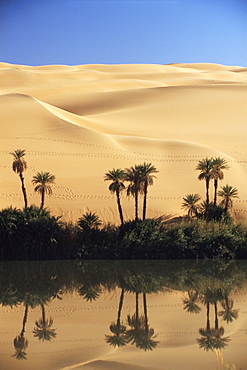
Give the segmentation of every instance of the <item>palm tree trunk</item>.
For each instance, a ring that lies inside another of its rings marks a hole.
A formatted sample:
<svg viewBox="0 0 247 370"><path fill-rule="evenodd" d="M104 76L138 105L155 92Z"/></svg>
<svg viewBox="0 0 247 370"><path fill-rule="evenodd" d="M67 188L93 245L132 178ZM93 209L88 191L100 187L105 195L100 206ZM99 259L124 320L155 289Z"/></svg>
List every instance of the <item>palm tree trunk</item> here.
<svg viewBox="0 0 247 370"><path fill-rule="evenodd" d="M120 195L119 190L116 191L117 201L118 209L121 223L123 226L124 222L123 215L120 199Z"/></svg>
<svg viewBox="0 0 247 370"><path fill-rule="evenodd" d="M225 214L229 213L228 212L229 206L229 198L226 198L225 205Z"/></svg>
<svg viewBox="0 0 247 370"><path fill-rule="evenodd" d="M23 320L22 326L22 330L20 335L23 336L24 336L26 323L27 321L28 314L28 310L29 306L27 305L25 305L25 310Z"/></svg>
<svg viewBox="0 0 247 370"><path fill-rule="evenodd" d="M207 177L206 179L206 204L209 205L209 183L210 181Z"/></svg>
<svg viewBox="0 0 247 370"><path fill-rule="evenodd" d="M217 200L217 195L218 181L217 179L214 179L214 206L216 206Z"/></svg>
<svg viewBox="0 0 247 370"><path fill-rule="evenodd" d="M144 190L143 205L143 220L145 220L146 216L147 199L147 191L148 185L146 180L144 186Z"/></svg>
<svg viewBox="0 0 247 370"><path fill-rule="evenodd" d="M45 192L44 188L43 190L42 188L41 197L41 204L40 208L42 209L44 206Z"/></svg>
<svg viewBox="0 0 247 370"><path fill-rule="evenodd" d="M135 187L135 220L138 220L138 194L139 192L137 187Z"/></svg>
<svg viewBox="0 0 247 370"><path fill-rule="evenodd" d="M27 197L26 190L24 184L24 178L22 174L22 173L21 171L19 175L21 182L22 186L22 190L24 199L24 206L26 209L28 204L27 201Z"/></svg>

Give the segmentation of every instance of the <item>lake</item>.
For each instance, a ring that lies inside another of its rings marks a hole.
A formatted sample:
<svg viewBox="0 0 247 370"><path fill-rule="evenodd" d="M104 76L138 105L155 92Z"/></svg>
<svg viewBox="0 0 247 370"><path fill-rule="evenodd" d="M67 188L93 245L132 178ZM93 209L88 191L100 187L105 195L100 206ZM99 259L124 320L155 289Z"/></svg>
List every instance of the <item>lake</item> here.
<svg viewBox="0 0 247 370"><path fill-rule="evenodd" d="M61 369L150 370L212 370L216 369L247 370L247 261L187 261L78 261L0 262L0 344L1 350L0 369L51 370Z"/></svg>

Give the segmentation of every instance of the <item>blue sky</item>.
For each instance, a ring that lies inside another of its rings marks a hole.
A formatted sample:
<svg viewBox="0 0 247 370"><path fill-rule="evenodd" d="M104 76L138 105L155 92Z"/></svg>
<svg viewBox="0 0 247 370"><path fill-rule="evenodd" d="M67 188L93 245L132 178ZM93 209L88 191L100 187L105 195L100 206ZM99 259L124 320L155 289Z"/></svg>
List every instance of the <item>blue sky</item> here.
<svg viewBox="0 0 247 370"><path fill-rule="evenodd" d="M157 64L180 63L207 62L231 65L247 66L247 0L0 0L0 61L10 63L32 65L63 64L71 65L82 64L117 64L142 63Z"/></svg>

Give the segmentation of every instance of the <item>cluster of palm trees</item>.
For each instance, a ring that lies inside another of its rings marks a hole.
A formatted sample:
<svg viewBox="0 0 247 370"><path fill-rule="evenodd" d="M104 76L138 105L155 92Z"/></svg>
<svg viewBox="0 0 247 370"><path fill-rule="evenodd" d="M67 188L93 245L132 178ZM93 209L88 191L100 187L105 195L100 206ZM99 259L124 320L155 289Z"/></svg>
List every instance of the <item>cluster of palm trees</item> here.
<svg viewBox="0 0 247 370"><path fill-rule="evenodd" d="M135 220L139 220L139 195L142 194L143 196L143 200L142 219L145 220L146 216L147 204L147 200L148 186L153 185L153 180L155 177L154 173L157 173L158 171L155 166L150 163L145 163L133 166L124 170L119 168L118 169L114 169L106 173L104 177L104 181L111 181L109 188L110 192L115 193L117 202L118 210L120 218L121 224L125 223L124 222L123 212L120 199L120 195L123 190L127 190L126 191L127 196L133 196L135 201ZM126 180L128 183L127 188L124 183Z"/></svg>
<svg viewBox="0 0 247 370"><path fill-rule="evenodd" d="M183 199L182 208L187 210L190 219L195 215L197 215L200 209L207 210L210 205L216 207L217 205L217 196L221 198L220 206L223 207L226 214L232 207L233 199L238 197L238 190L230 185L223 186L218 191L218 182L224 178L224 171L230 168L227 162L224 158L216 157L205 157L197 163L196 170L200 171L198 178L200 180L204 180L206 185L206 199L203 205L198 203L201 199L200 194L187 194ZM152 185L155 177L155 173L159 172L153 164L144 162L143 164L136 165L126 169L116 168L106 173L104 177L104 181L110 181L109 190L116 195L117 205L121 224L124 224L124 220L123 211L121 203L121 193L126 190L126 196L133 196L135 207L135 220L139 220L139 195L143 195L142 220L145 220L147 209L147 199L148 187ZM48 172L41 172L33 176L32 183L34 186L34 191L41 195L41 201L40 208L44 208L45 198L45 194L52 195L52 185L55 184L55 176ZM28 202L23 173L27 168L27 163L25 159L26 150L18 149L10 153L13 157L12 170L18 174L20 178L22 191L24 200L24 207L28 208ZM214 194L213 201L210 203L209 190L211 181L214 181ZM127 181L127 186L124 185Z"/></svg>
<svg viewBox="0 0 247 370"><path fill-rule="evenodd" d="M187 194L183 199L182 208L188 210L188 216L190 219L195 215L197 215L200 209L207 211L210 205L216 208L217 204L217 195L221 198L220 206L224 208L225 214L232 208L233 202L233 198L238 198L238 190L230 185L221 186L221 190L218 190L218 182L224 178L224 170L228 170L230 168L227 162L224 158L216 157L206 157L199 161L196 167L196 170L200 171L198 178L200 180L204 180L206 185L206 201L202 204L198 204L201 199L200 194ZM214 197L212 202L210 202L209 191L211 181L214 181Z"/></svg>
<svg viewBox="0 0 247 370"><path fill-rule="evenodd" d="M42 172L42 171L33 176L32 183L34 186L34 191L41 195L41 201L40 208L42 209L44 206L45 198L45 194L52 195L52 189L51 185L55 184L55 176L47 172ZM26 153L25 150L18 149L10 153L13 157L13 161L12 166L13 171L18 174L20 178L22 191L24 199L24 207L27 208L28 206L27 194L24 182L23 172L27 169L27 163L24 157Z"/></svg>

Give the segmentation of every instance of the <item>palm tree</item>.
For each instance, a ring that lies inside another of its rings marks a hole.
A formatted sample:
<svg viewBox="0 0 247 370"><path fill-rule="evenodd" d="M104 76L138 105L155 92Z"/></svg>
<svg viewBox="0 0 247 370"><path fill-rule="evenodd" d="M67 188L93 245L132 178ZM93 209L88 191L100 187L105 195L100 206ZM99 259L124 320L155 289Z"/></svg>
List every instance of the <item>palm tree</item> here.
<svg viewBox="0 0 247 370"><path fill-rule="evenodd" d="M200 194L187 194L183 199L184 203L183 201L181 208L188 210L188 218L190 219L194 216L192 215L197 215L198 211L198 210L200 207L201 206L197 204L200 200L201 199L199 195Z"/></svg>
<svg viewBox="0 0 247 370"><path fill-rule="evenodd" d="M212 156L211 158L206 157L199 161L197 166L196 169L196 170L200 171L200 173L198 177L199 180L205 180L206 184L206 203L208 206L209 202L209 184L211 179L214 179L213 167L213 160Z"/></svg>
<svg viewBox="0 0 247 370"><path fill-rule="evenodd" d="M127 188L127 196L133 195L132 196L134 197L135 201L135 220L138 220L139 194L141 192L143 192L143 188L142 177L139 166L135 165L135 167L126 168L125 171L125 177L126 181L129 181L130 183Z"/></svg>
<svg viewBox="0 0 247 370"><path fill-rule="evenodd" d="M228 169L230 168L227 162L224 158L216 157L214 158L213 159L213 169L212 171L214 175L214 205L216 205L217 201L217 200L218 180L222 180L224 177L223 169L224 170Z"/></svg>
<svg viewBox="0 0 247 370"><path fill-rule="evenodd" d="M78 224L80 228L81 228L85 231L87 230L98 229L98 227L102 225L102 222L97 215L97 214L90 211L88 212L86 212L80 219L79 217Z"/></svg>
<svg viewBox="0 0 247 370"><path fill-rule="evenodd" d="M223 190L218 191L218 197L219 195L222 199L221 203L219 204L225 208L225 212L227 213L229 209L231 209L233 205L233 198L238 198L238 190L234 187L230 186L228 184L220 188Z"/></svg>
<svg viewBox="0 0 247 370"><path fill-rule="evenodd" d="M111 181L113 182L109 185L109 189L112 193L116 193L117 203L119 213L121 224L125 223L124 222L122 209L120 199L120 195L121 191L125 189L125 186L123 182L125 179L125 174L124 170L120 169L114 169L105 174L105 181Z"/></svg>
<svg viewBox="0 0 247 370"><path fill-rule="evenodd" d="M143 184L143 195L144 193L143 202L143 220L145 220L146 216L147 197L148 187L149 186L153 185L153 179L156 178L153 174L159 172L156 168L155 166L154 166L150 163L145 163L145 161L142 165L138 165L137 167L141 177L141 181Z"/></svg>
<svg viewBox="0 0 247 370"><path fill-rule="evenodd" d="M37 337L39 341L40 340L45 341L43 340L49 341L54 338L55 338L57 334L56 334L55 330L57 329L52 329L51 327L53 324L53 320L52 318L46 319L45 313L45 309L44 304L41 304L42 314L42 318L36 321L35 322L35 327L33 331L34 335L34 337Z"/></svg>
<svg viewBox="0 0 247 370"><path fill-rule="evenodd" d="M53 175L48 172L38 172L33 178L32 182L35 186L34 191L37 192L41 194L41 203L40 208L44 208L44 204L45 194L51 195L52 194L52 190L51 185L53 185L55 182L55 175Z"/></svg>
<svg viewBox="0 0 247 370"><path fill-rule="evenodd" d="M19 176L21 181L21 186L24 199L24 206L26 209L27 205L27 198L26 189L24 185L24 180L23 173L27 168L27 164L24 158L25 154L26 154L25 151L26 150L18 149L13 152L9 153L14 156L12 166L13 171L20 175Z"/></svg>

